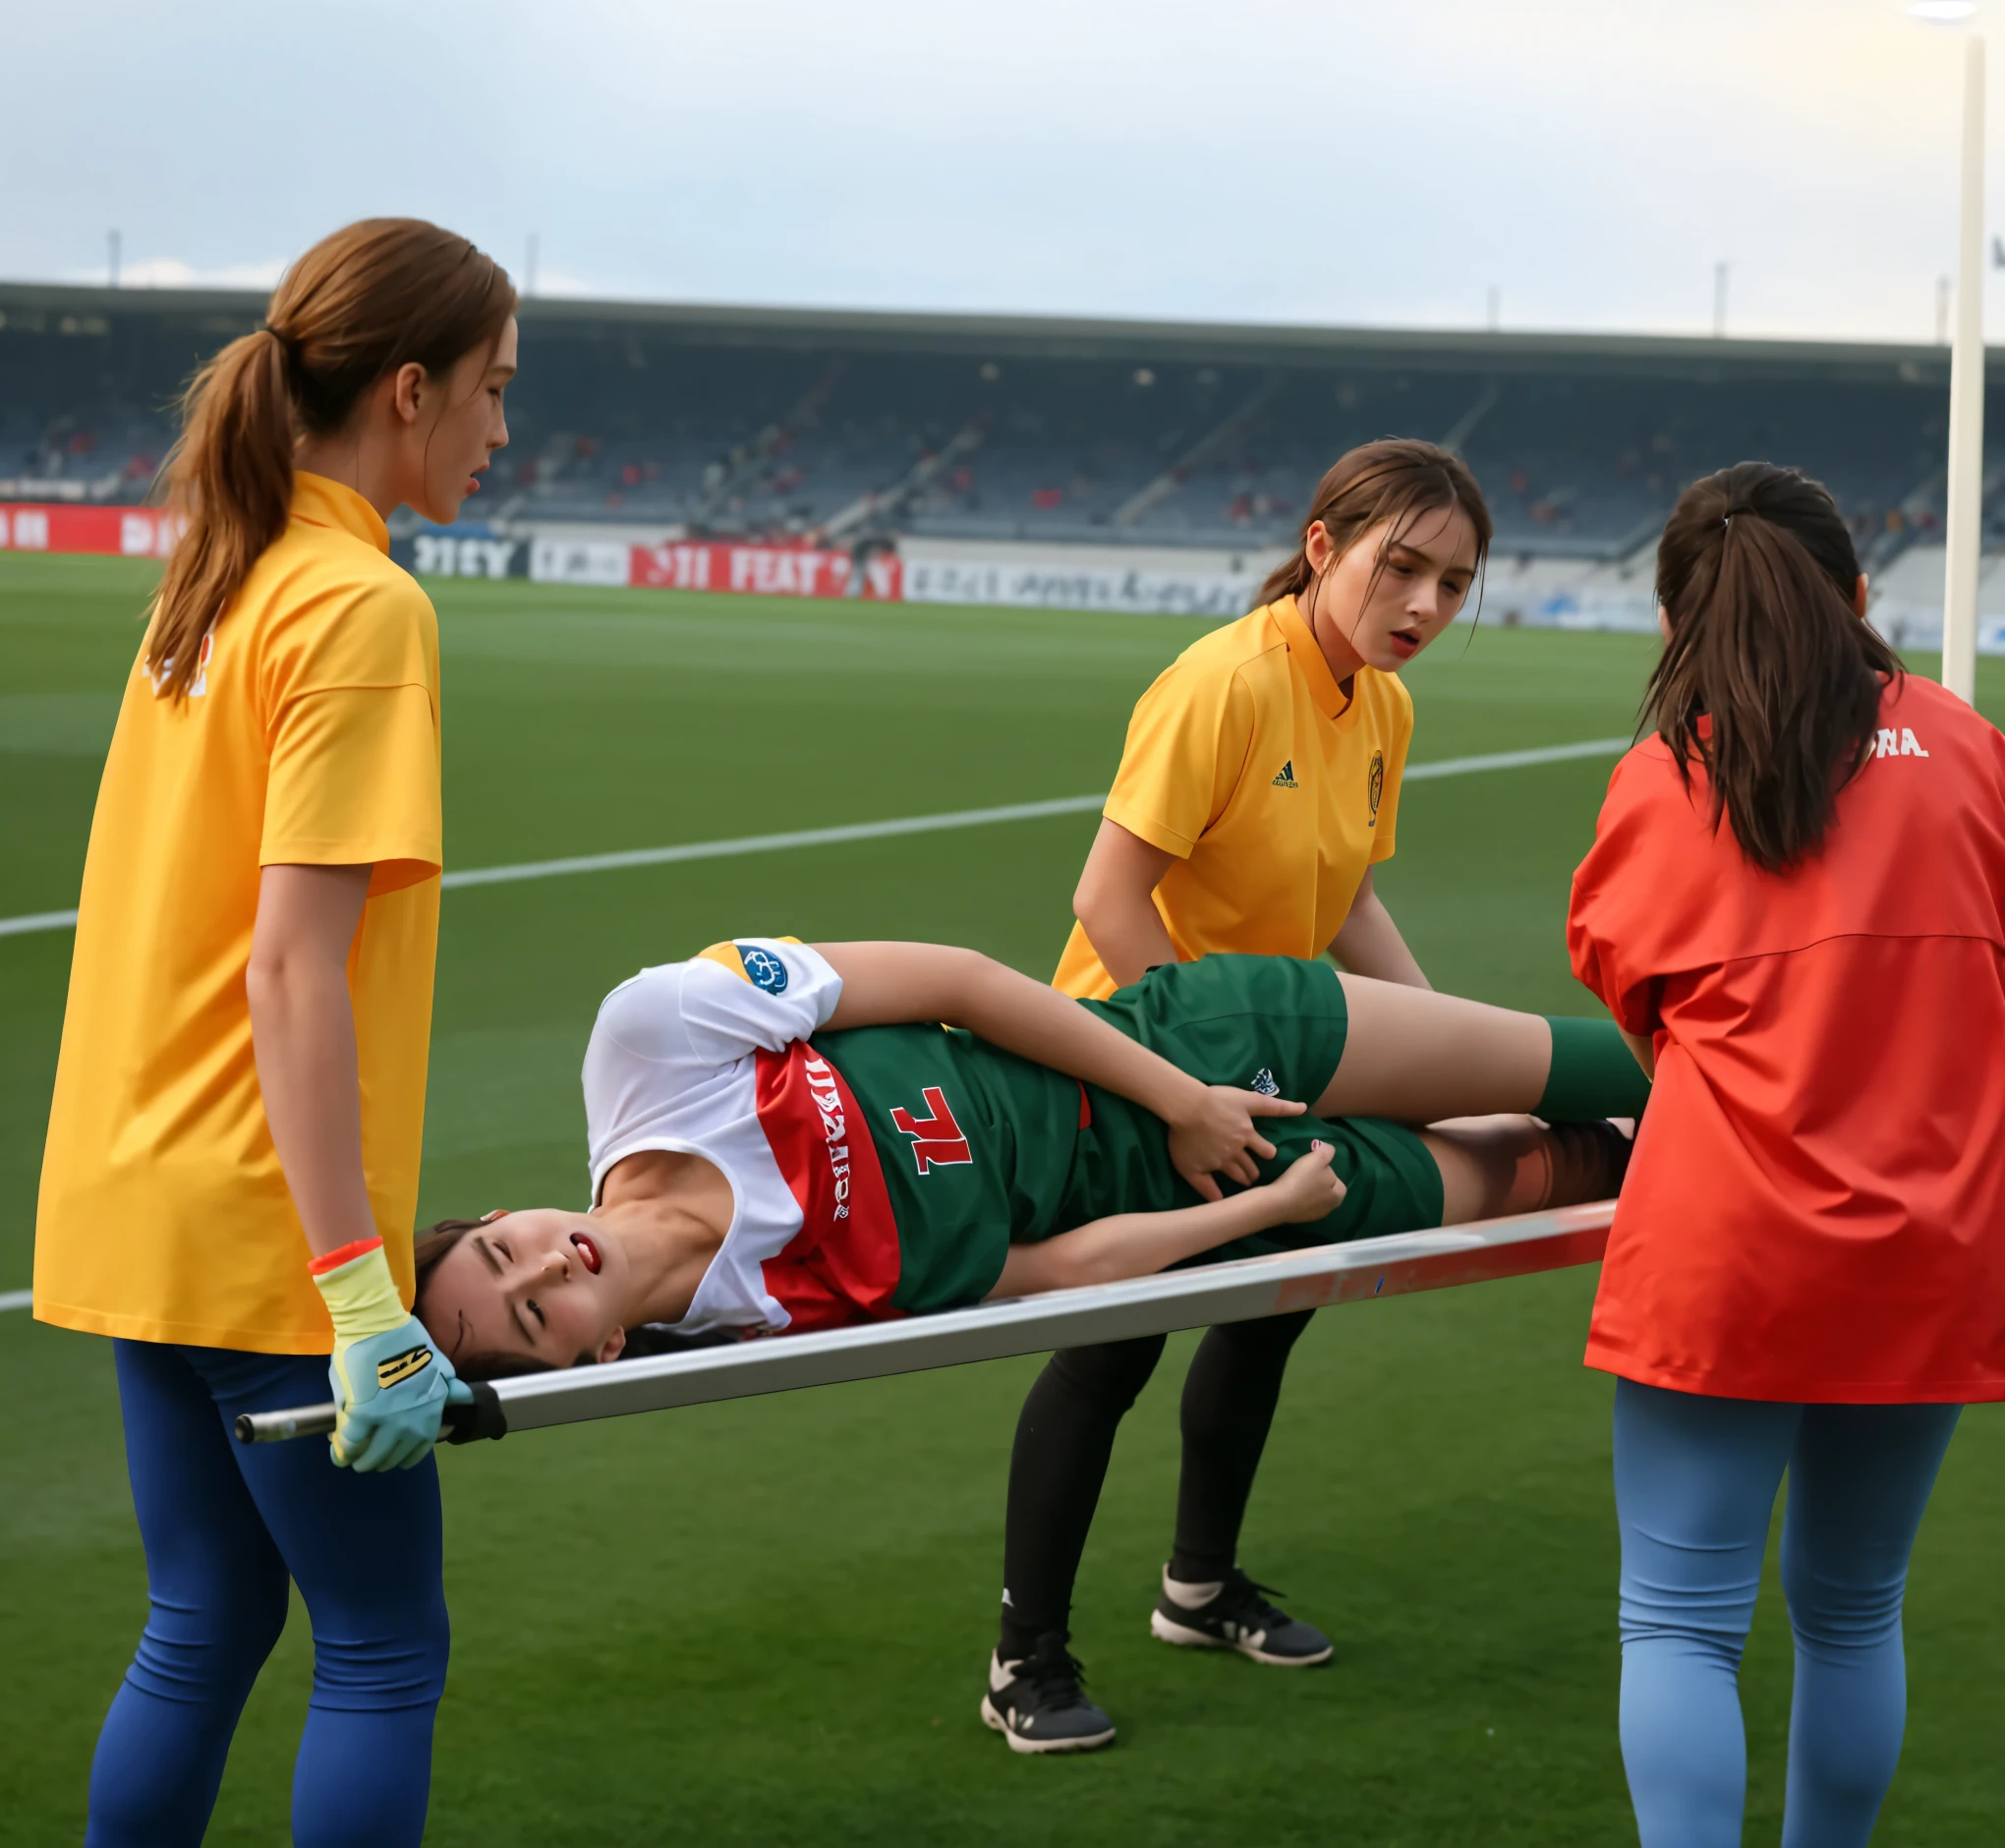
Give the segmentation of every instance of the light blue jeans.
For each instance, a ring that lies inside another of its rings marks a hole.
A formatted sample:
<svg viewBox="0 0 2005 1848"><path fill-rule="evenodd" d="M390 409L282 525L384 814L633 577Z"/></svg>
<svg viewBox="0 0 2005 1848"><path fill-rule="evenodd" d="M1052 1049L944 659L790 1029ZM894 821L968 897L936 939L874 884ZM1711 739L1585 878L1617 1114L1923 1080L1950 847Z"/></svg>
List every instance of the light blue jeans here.
<svg viewBox="0 0 2005 1848"><path fill-rule="evenodd" d="M1618 1380L1614 1421L1614 1475L1621 1535L1621 1742L1642 1848L1741 1848L1747 1751L1738 1692L1738 1671L1754 1607L1775 1498L1786 1470L1790 1486L1782 1538L1781 1569L1796 1646L1783 1848L1863 1848L1897 1765L1905 1725L1906 1690L1901 1612L1910 1551L1962 1407L1945 1405L1807 1406L1710 1398Z"/></svg>

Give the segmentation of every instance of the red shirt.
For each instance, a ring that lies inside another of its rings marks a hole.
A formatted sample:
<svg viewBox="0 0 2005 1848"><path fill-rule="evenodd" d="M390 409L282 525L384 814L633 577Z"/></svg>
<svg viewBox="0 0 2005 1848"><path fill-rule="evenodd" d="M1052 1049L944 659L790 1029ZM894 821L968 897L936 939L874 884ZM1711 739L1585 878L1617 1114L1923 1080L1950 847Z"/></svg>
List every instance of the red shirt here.
<svg viewBox="0 0 2005 1848"><path fill-rule="evenodd" d="M1586 1363L1648 1384L1723 1397L1834 1404L2005 1400L2005 737L1935 683L1909 677L1884 694L1874 756L1837 797L1835 824L1816 857L1781 877L1746 861L1727 823L1710 828L1706 778L1695 764L1689 792L1661 739L1642 742L1616 767L1591 851L1575 873L1568 933L1574 969L1630 1032L1654 1038L1657 1079L1607 1246Z"/></svg>

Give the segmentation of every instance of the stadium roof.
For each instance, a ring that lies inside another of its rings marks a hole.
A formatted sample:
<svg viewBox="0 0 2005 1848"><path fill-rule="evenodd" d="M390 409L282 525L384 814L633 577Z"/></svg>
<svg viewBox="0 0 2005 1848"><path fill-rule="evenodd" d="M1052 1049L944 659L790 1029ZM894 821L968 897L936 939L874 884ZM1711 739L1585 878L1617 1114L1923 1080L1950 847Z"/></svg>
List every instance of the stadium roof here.
<svg viewBox="0 0 2005 1848"><path fill-rule="evenodd" d="M1619 334L1453 331L1289 324L1191 322L729 306L532 298L520 310L525 334L595 340L634 336L704 346L774 347L1162 363L1230 363L1307 368L1410 369L1506 374L1594 374L1686 377L1697 382L1763 377L1911 385L1948 383L1947 346ZM0 282L0 329L88 336L109 334L113 320L145 321L225 337L257 326L268 298L254 290L152 289Z"/></svg>

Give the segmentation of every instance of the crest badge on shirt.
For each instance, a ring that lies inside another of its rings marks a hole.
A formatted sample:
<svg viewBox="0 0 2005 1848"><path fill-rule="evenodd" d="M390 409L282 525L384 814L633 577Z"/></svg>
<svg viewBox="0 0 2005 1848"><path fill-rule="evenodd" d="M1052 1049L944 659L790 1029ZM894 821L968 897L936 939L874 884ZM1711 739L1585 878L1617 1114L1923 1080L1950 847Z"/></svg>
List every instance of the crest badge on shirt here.
<svg viewBox="0 0 2005 1848"><path fill-rule="evenodd" d="M738 943L733 946L738 953L747 979L760 991L773 995L784 994L788 984L788 974L785 961L772 952L756 945Z"/></svg>
<svg viewBox="0 0 2005 1848"><path fill-rule="evenodd" d="M1383 751L1374 750L1370 762L1367 780L1367 791L1369 810L1368 827L1375 827L1381 804L1384 789L1385 770Z"/></svg>

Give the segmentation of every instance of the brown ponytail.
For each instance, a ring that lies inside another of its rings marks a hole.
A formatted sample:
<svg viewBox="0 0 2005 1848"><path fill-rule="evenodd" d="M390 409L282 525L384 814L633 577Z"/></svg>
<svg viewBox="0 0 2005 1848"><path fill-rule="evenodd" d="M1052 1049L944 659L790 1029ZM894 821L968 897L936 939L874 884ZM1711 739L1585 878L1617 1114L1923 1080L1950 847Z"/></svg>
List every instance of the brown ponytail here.
<svg viewBox="0 0 2005 1848"><path fill-rule="evenodd" d="M1643 698L1643 721L1665 740L1689 784L1690 761L1697 756L1708 774L1714 827L1724 814L1745 856L1761 869L1778 874L1816 852L1830 827L1837 793L1867 761L1884 688L1904 672L1895 654L1856 611L1859 564L1848 529L1827 490L1796 470L1750 461L1720 472L1688 487L1675 508L1658 548L1657 594L1671 632Z"/></svg>
<svg viewBox="0 0 2005 1848"><path fill-rule="evenodd" d="M202 637L223 614L257 558L284 530L291 501L296 438L339 433L375 380L409 362L441 375L469 352L497 339L517 305L515 292L501 267L465 239L418 219L358 221L318 243L288 269L272 298L263 329L233 341L199 371L182 399L183 430L164 469L168 503L184 514L188 524L168 562L150 620L143 660L159 690L181 699L197 672Z"/></svg>
<svg viewBox="0 0 2005 1848"><path fill-rule="evenodd" d="M1316 489L1294 554L1270 574L1258 594L1261 605L1306 590L1315 578L1306 551L1308 529L1321 522L1340 556L1366 533L1389 521L1397 534L1409 513L1461 507L1476 532L1478 573L1486 560L1494 528L1482 493L1471 472L1459 456L1432 443L1414 439L1386 438L1358 446L1338 459Z"/></svg>

